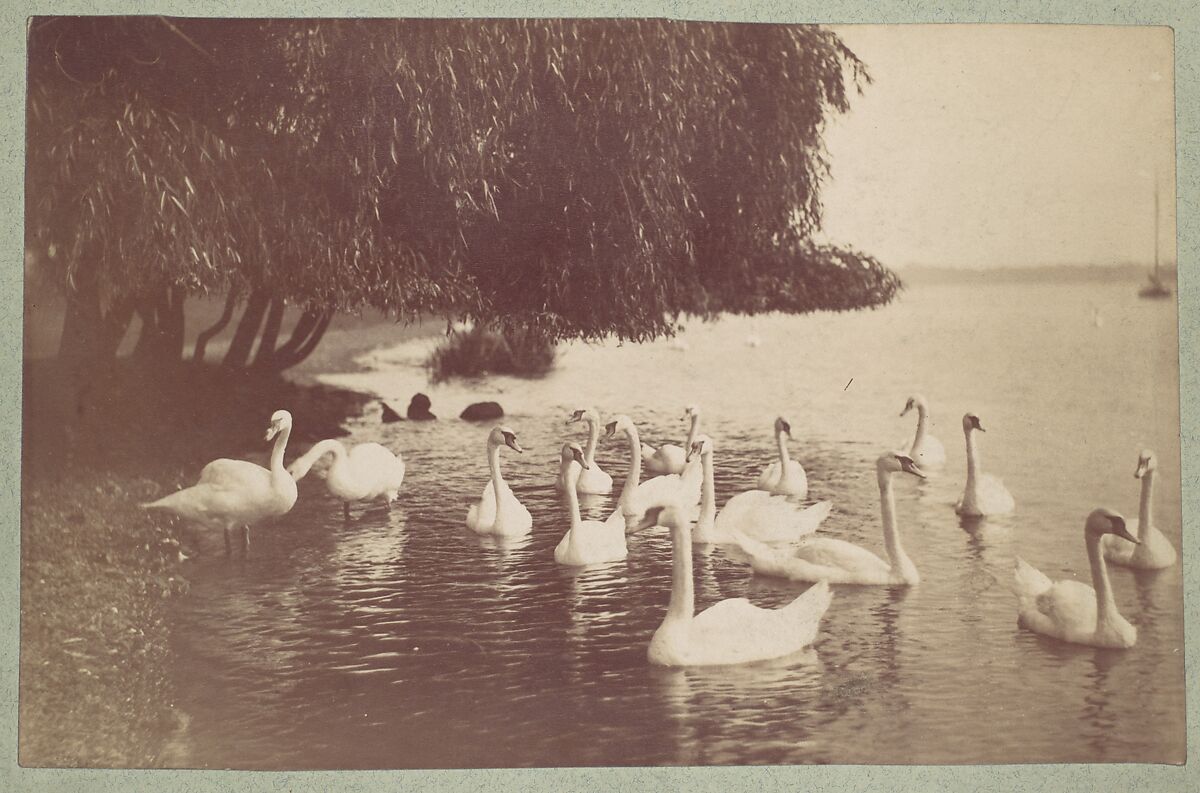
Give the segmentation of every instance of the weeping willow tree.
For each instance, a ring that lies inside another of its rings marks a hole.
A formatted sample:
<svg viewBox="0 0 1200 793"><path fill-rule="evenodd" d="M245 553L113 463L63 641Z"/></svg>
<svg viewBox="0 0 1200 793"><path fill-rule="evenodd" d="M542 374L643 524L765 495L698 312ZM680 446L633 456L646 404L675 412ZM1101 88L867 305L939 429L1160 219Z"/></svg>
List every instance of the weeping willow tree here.
<svg viewBox="0 0 1200 793"><path fill-rule="evenodd" d="M868 79L862 64L831 31L816 27L639 20L218 20L143 18L35 18L29 33L27 216L29 245L45 254L68 301L61 353L83 360L110 359L135 314L143 321L138 350L157 362L180 359L184 302L189 295L228 294L222 320L201 334L197 351L228 325L235 327L226 364L282 369L312 352L334 312L373 307L403 320L431 313L549 339L606 337L641 340L672 331L680 315L853 309L887 303L900 284L870 255L812 243L821 221L820 186L828 174L821 134L828 117L848 110L849 95ZM287 339L279 334L285 304L305 312Z"/></svg>

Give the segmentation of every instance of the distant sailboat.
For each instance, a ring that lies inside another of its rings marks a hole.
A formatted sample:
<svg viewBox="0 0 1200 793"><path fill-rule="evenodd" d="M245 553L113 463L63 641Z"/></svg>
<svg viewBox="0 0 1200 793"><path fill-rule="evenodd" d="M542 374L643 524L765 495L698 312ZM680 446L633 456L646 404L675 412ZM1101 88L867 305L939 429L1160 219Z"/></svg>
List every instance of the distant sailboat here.
<svg viewBox="0 0 1200 793"><path fill-rule="evenodd" d="M1172 292L1162 281L1159 274L1160 265L1159 246L1159 203L1158 188L1156 179L1155 200L1155 262L1154 271L1149 277L1150 283L1139 291L1139 297L1150 299L1163 299L1171 296Z"/></svg>

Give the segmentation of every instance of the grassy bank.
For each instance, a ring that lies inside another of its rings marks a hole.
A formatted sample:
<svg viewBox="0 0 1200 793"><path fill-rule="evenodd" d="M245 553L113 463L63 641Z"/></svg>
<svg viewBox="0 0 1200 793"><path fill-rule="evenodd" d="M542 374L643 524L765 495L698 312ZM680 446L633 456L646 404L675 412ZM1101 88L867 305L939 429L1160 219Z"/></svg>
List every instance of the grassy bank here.
<svg viewBox="0 0 1200 793"><path fill-rule="evenodd" d="M297 444L340 435L342 420L364 409L366 397L314 384L315 373L352 369L355 354L429 329L401 329L388 321L351 319L330 330L315 356L286 378L230 373L213 366L186 366L148 373L122 361L82 379L63 372L54 359L25 362L24 395L21 552L20 763L35 766L154 766L176 727L170 678L169 599L186 591L190 563L180 560L180 547L190 550L179 526L152 520L136 505L193 482L205 461L263 450L262 432L272 411L285 407L295 415Z"/></svg>

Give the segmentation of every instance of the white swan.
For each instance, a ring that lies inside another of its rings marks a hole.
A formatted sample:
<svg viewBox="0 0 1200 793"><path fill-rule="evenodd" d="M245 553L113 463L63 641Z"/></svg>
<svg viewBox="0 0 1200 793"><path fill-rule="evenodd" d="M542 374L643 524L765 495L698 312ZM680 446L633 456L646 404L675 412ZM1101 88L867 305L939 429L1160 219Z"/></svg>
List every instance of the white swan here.
<svg viewBox="0 0 1200 793"><path fill-rule="evenodd" d="M561 476L565 483L563 491L571 526L555 549L554 556L557 563L568 566L579 566L617 561L627 557L627 549L624 525L620 522L606 523L592 520L586 521L581 520L577 488L581 470L587 470L588 465L583 451L577 444L569 443L561 447Z"/></svg>
<svg viewBox="0 0 1200 793"><path fill-rule="evenodd" d="M1138 543L1131 543L1115 534L1106 534L1101 541L1105 558L1112 563L1142 569L1162 569L1173 565L1177 558L1176 550L1170 542L1152 522L1152 503L1153 481L1157 467L1157 459L1153 452L1145 449L1140 455L1134 476L1142 481L1138 519L1126 521L1127 529L1138 538Z"/></svg>
<svg viewBox="0 0 1200 793"><path fill-rule="evenodd" d="M820 621L833 598L826 582L814 585L786 606L777 610L758 608L743 598L722 600L699 614L695 614L691 527L682 505L672 505L663 510L661 517L672 533L672 589L666 616L650 641L647 657L652 664L667 666L732 665L782 657L799 651L811 644L816 637Z"/></svg>
<svg viewBox="0 0 1200 793"><path fill-rule="evenodd" d="M700 513L693 532L693 541L706 544L737 543L734 532L739 530L749 537L765 542L791 542L815 531L831 512L832 504L828 500L805 508L798 505L786 496L772 494L762 490L752 490L732 496L718 514L716 506L713 464L713 441L709 436L701 434L694 442L689 453L689 459L699 455L702 461L703 479Z"/></svg>
<svg viewBox="0 0 1200 793"><path fill-rule="evenodd" d="M701 494L702 469L698 462L687 466L683 474L673 474L654 477L644 482L640 482L642 464L641 455L641 444L636 427L628 416L620 415L606 426L606 437L610 439L622 431L627 437L630 459L630 465L616 509L606 522L622 522L630 533L654 526L662 508L669 504L680 502L688 506L698 505Z"/></svg>
<svg viewBox="0 0 1200 793"><path fill-rule="evenodd" d="M787 439L791 438L790 423L782 417L775 419L774 430L778 451L779 459L766 467L760 474L755 488L775 494L794 496L803 499L807 497L808 485L806 473L799 462L790 459L787 448Z"/></svg>
<svg viewBox="0 0 1200 793"><path fill-rule="evenodd" d="M1090 513L1085 524L1085 539L1095 588L1071 579L1054 582L1018 557L1015 564L1014 590L1018 600L1019 624L1035 632L1072 643L1111 648L1128 648L1135 644L1138 632L1117 610L1101 548L1105 535L1114 535L1135 544L1139 541L1126 530L1124 518L1118 514L1101 508Z"/></svg>
<svg viewBox="0 0 1200 793"><path fill-rule="evenodd" d="M641 452L643 464L648 472L656 474L681 474L685 468L687 452L699 431L700 411L699 407L695 405L688 405L683 415L684 420L690 420L690 425L685 446L681 447L673 444L665 444L656 449L646 444L641 444Z"/></svg>
<svg viewBox="0 0 1200 793"><path fill-rule="evenodd" d="M598 495L611 493L614 479L600 468L595 459L595 455L600 432L600 414L593 408L574 410L566 423L570 424L581 421L585 422L588 430L588 441L584 453L584 468L578 479L578 493Z"/></svg>
<svg viewBox="0 0 1200 793"><path fill-rule="evenodd" d="M218 459L207 464L202 470L197 484L142 506L148 510L160 510L212 529L223 529L227 554L231 551L230 534L234 527L241 526L243 550L248 547L250 526L265 519L286 514L295 504L298 492L295 480L288 474L283 464L285 450L292 426L292 416L287 410L277 410L272 417L264 439L275 439L269 469L246 461L227 459Z"/></svg>
<svg viewBox="0 0 1200 793"><path fill-rule="evenodd" d="M510 537L521 536L530 533L532 526L532 518L525 506L518 500L504 480L500 471L500 446L506 445L519 453L523 452L516 438L515 432L504 426L497 426L489 433L487 447L491 479L485 487L478 503L469 508L466 521L469 528L477 533Z"/></svg>
<svg viewBox="0 0 1200 793"><path fill-rule="evenodd" d="M325 484L330 493L343 502L344 516L349 518L351 502L368 501L383 498L389 505L397 496L405 475L405 465L401 457L378 443L364 443L355 445L348 451L343 443L335 439L327 439L316 444L289 466L287 470L297 482L306 476L315 462L326 454L333 454L334 461L325 474Z"/></svg>
<svg viewBox="0 0 1200 793"><path fill-rule="evenodd" d="M901 447L907 446L909 455L924 470L940 467L946 463L946 454L943 444L928 431L931 417L927 402L922 396L916 395L909 398L900 417L907 415L911 410L916 409L918 413L918 421L916 431L911 443L902 443Z"/></svg>
<svg viewBox="0 0 1200 793"><path fill-rule="evenodd" d="M980 472L979 458L974 435L974 431L984 432L979 419L974 413L965 414L962 422L966 443L967 465L967 480L963 495L954 507L957 514L965 516L981 516L1003 514L1010 512L1015 508L1015 501L1000 479L992 475Z"/></svg>
<svg viewBox="0 0 1200 793"><path fill-rule="evenodd" d="M774 549L739 532L735 532L738 543L747 554L755 572L800 581L826 581L837 584L889 585L917 585L920 579L917 569L902 547L896 520L892 478L895 473L903 472L924 478L924 474L909 456L898 453L887 453L876 460L877 481L879 486L884 540L889 562L860 547L841 540L821 537L808 537L790 553Z"/></svg>

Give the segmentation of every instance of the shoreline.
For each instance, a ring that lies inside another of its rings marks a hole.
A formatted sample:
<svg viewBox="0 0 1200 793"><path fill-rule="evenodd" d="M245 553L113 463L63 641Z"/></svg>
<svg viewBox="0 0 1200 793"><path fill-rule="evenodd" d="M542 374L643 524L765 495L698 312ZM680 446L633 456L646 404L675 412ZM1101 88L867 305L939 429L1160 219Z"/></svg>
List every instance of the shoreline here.
<svg viewBox="0 0 1200 793"><path fill-rule="evenodd" d="M69 404L63 373L54 359L25 360L23 371L24 400L22 462L18 760L22 765L40 767L159 767L170 760L163 754L180 725L174 708L169 611L172 599L188 592L189 530L172 520L152 519L139 504L194 481L203 464L220 456L266 460L260 433L272 410L283 405L300 417L293 439L302 443L344 434L343 423L375 400L370 394L318 382L318 375L363 371L356 359L368 352L438 332L438 323L424 320L404 326L380 317L345 317L336 322L312 356L294 369L272 377L223 372L218 366L182 364L167 377L139 370L126 359L102 373L78 404Z"/></svg>

